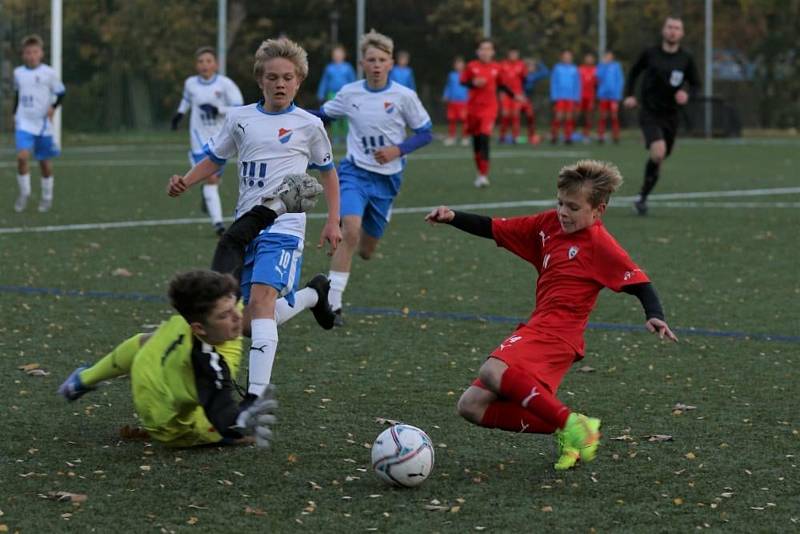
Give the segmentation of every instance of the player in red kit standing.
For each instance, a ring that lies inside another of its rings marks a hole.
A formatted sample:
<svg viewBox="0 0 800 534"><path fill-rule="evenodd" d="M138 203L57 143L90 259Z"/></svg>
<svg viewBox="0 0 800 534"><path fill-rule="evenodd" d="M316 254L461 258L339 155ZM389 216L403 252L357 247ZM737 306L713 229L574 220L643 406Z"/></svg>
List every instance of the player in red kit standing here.
<svg viewBox="0 0 800 534"><path fill-rule="evenodd" d="M499 85L498 80L500 72L500 66L493 60L495 52L493 42L489 39L482 39L478 44L476 54L478 59L469 62L461 74L461 83L469 88L467 111L467 129L473 140L473 151L478 174L474 182L475 187L481 188L489 186L489 153L490 139L498 111L498 100L497 95L498 87L513 94L507 87ZM523 102L524 96L519 94L514 97Z"/></svg>
<svg viewBox="0 0 800 534"><path fill-rule="evenodd" d="M520 135L520 116L524 103L516 99L513 95L523 94L525 80L527 73L526 63L520 59L519 50L513 48L508 51L506 59L500 63L500 82L514 94L502 93L500 97L500 108L501 116L499 142L513 144ZM509 127L511 131L511 137L506 137Z"/></svg>
<svg viewBox="0 0 800 534"><path fill-rule="evenodd" d="M637 296L644 309L647 329L663 338L678 341L665 321L660 301L649 279L605 228L601 220L611 194L622 184L622 176L613 164L584 159L560 170L558 177L557 208L534 215L510 218L496 218L454 211L445 206L434 209L425 219L431 223L446 223L469 233L494 240L497 244L532 264L538 273L535 308L530 318L499 345L480 368L478 378L462 395L458 403L459 414L476 425L516 432L557 434L560 456L554 467L559 470L572 468L578 460L585 462L594 460L599 442L600 420L573 412L555 396L561 380L573 363L584 356L583 333L600 291L605 287Z"/></svg>
<svg viewBox="0 0 800 534"><path fill-rule="evenodd" d="M584 141L588 141L590 136L594 116L596 97L597 80L596 69L597 71L595 56L590 53L586 53L583 62L578 68L580 77L581 89L580 111L583 116L584 124L583 133Z"/></svg>

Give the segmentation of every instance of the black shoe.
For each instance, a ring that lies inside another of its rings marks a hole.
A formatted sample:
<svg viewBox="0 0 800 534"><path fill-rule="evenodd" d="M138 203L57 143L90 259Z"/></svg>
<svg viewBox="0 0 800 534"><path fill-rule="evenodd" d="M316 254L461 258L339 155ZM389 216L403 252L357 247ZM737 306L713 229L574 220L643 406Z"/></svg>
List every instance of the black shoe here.
<svg viewBox="0 0 800 534"><path fill-rule="evenodd" d="M226 229L223 223L219 222L221 223L215 223L214 226L214 230L217 236L220 237L225 233Z"/></svg>
<svg viewBox="0 0 800 534"><path fill-rule="evenodd" d="M648 212L648 207L645 199L641 199L634 202L634 208L636 212L639 216L646 216Z"/></svg>
<svg viewBox="0 0 800 534"><path fill-rule="evenodd" d="M330 288L330 282L324 274L318 274L307 283L306 286L315 290L318 296L318 302L311 310L318 324L324 329L329 330L333 328L335 324L335 315L328 300L328 295Z"/></svg>

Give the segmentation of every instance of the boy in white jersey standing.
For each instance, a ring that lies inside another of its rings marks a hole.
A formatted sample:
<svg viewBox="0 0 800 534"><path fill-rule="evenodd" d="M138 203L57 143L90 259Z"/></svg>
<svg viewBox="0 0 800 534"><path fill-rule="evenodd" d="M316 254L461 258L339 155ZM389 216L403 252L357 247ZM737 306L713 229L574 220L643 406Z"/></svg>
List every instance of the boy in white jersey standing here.
<svg viewBox="0 0 800 534"><path fill-rule="evenodd" d="M42 194L38 208L40 212L49 211L52 206L54 180L53 175L52 158L57 157L60 151L53 137L53 129L52 118L65 93L65 88L54 69L42 63L44 42L38 35L29 35L22 40L22 55L24 64L14 69L15 109L15 140L16 144L19 194L14 206L16 212L24 211L31 193L29 162L31 154L40 162Z"/></svg>
<svg viewBox="0 0 800 534"><path fill-rule="evenodd" d="M243 97L237 85L229 78L217 73L218 66L216 54L213 48L205 46L197 50L195 54L197 75L187 78L184 84L183 95L177 111L172 120L172 129L176 130L184 114L191 108L190 125L190 146L189 157L190 165L194 165L206 157L203 148L207 141L220 130L229 108L243 105ZM216 232L220 236L224 233L223 214L218 188L224 169L223 165L218 171L207 179L202 189L204 210L208 213Z"/></svg>
<svg viewBox="0 0 800 534"><path fill-rule="evenodd" d="M331 287L329 299L337 318L335 324L342 325L342 296L348 282L353 254L357 248L362 259L369 259L373 254L390 218L392 203L399 192L406 155L432 141L432 125L429 115L413 90L389 80L389 73L392 68L393 40L373 30L361 37L362 64L366 79L345 85L334 98L323 105L320 111L320 117L334 119L344 117L348 119L347 156L340 162L338 170L341 182L343 242L333 255L329 276ZM406 127L415 133L406 138Z"/></svg>
<svg viewBox="0 0 800 534"><path fill-rule="evenodd" d="M206 156L184 176L173 175L167 189L171 196L178 196L194 184L215 173L224 162L238 153L239 195L235 214L237 218L275 193L286 175L303 173L308 168L319 169L328 207L328 217L320 237L319 247L327 240L334 251L343 237L339 227L339 183L331 157L331 146L321 120L294 105L293 100L308 71L307 55L304 49L288 38L264 40L255 55L254 75L263 95L262 102L229 110L222 130L210 139L204 148ZM245 304L245 325L250 324L252 342L249 357L248 394L259 396L270 382L278 341L277 326L305 309L328 305L325 293L312 286L297 291L303 250L306 218L303 213L289 213L280 216L249 245L241 275L241 289Z"/></svg>

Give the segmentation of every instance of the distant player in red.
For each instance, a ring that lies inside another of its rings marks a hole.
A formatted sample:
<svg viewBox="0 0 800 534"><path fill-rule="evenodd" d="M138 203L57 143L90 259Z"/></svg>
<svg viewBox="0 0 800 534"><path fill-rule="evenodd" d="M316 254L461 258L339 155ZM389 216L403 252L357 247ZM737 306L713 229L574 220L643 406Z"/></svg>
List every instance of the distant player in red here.
<svg viewBox="0 0 800 534"><path fill-rule="evenodd" d="M520 59L519 49L511 48L508 52L505 60L500 63L500 81L514 94L502 93L500 97L501 120L500 127L500 143L514 144L520 133L520 114L526 102L522 102L515 98L514 95L524 94L524 83L527 72L526 63ZM511 131L511 136L507 137L509 127Z"/></svg>
<svg viewBox="0 0 800 534"><path fill-rule="evenodd" d="M585 140L588 140L591 133L592 124L594 120L594 115L596 98L597 80L596 69L597 71L595 55L588 53L584 57L583 62L578 68L580 77L581 89L580 112L582 113L584 122L583 135Z"/></svg>
<svg viewBox="0 0 800 534"><path fill-rule="evenodd" d="M495 52L493 42L489 39L482 39L478 44L476 52L478 59L468 62L461 76L461 83L469 88L467 111L467 129L473 140L474 159L479 174L473 184L479 188L488 187L490 183L488 178L489 168L489 153L490 139L498 111L498 104L497 91L501 89L514 94L508 88L499 83L500 66L493 60ZM525 98L521 93L515 96L520 102Z"/></svg>
<svg viewBox="0 0 800 534"><path fill-rule="evenodd" d="M538 272L536 287L536 306L528 322L520 326L493 351L480 369L478 378L462 395L458 403L458 412L473 424L516 432L557 434L560 456L555 469L570 469L579 460L586 462L594 459L599 442L600 420L573 412L555 396L562 379L572 364L584 357L584 331L600 291L605 287L637 296L645 311L647 329L663 338L678 341L665 321L660 301L649 279L605 228L601 220L611 194L622 184L622 176L613 164L584 159L560 170L558 177L558 208L534 215L510 218L496 218L454 211L443 205L435 209L425 219L431 223L446 223L469 233L494 240L497 244L532 264Z"/></svg>

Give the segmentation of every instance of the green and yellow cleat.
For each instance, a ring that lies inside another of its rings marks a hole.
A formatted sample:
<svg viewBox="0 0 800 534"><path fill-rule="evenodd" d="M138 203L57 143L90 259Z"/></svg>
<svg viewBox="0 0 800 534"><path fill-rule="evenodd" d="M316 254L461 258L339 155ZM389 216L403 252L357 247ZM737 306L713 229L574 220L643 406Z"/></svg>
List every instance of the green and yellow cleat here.
<svg viewBox="0 0 800 534"><path fill-rule="evenodd" d="M558 470L572 469L579 459L583 462L589 462L595 459L600 440L600 430L601 423L600 419L588 417L584 415L573 413L569 417L564 428L557 432L559 458L554 467Z"/></svg>

